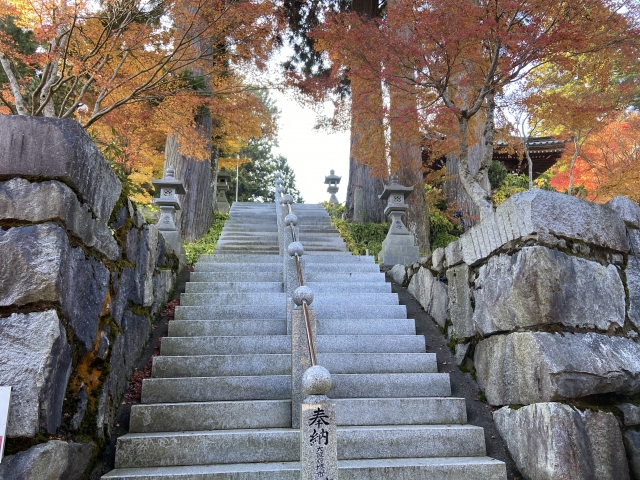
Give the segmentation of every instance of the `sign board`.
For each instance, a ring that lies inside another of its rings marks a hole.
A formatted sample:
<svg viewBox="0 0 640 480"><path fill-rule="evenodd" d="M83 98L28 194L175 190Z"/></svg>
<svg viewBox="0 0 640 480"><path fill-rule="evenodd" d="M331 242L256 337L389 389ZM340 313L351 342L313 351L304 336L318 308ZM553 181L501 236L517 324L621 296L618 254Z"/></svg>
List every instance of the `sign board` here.
<svg viewBox="0 0 640 480"><path fill-rule="evenodd" d="M4 452L6 437L6 430L8 418L10 401L11 399L11 387L0 387L0 461L1 463Z"/></svg>

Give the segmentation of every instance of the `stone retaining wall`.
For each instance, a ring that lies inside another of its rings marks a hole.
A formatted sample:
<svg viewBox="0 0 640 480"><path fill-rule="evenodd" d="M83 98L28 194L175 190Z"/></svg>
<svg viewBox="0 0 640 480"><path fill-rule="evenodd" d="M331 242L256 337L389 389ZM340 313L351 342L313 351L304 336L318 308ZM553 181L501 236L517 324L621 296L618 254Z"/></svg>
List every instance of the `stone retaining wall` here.
<svg viewBox="0 0 640 480"><path fill-rule="evenodd" d="M621 196L603 206L553 192L534 190L516 195L499 206L493 215L468 231L460 239L409 267L395 266L391 272L396 281L403 283L447 334L461 368L474 372L489 404L500 407L493 416L519 469L527 479L640 479L640 352L640 206Z"/></svg>
<svg viewBox="0 0 640 480"><path fill-rule="evenodd" d="M146 224L134 205L122 194L119 180L84 131L74 121L34 117L0 116L0 318L0 385L13 386L7 434L7 455L0 466L0 479L37 478L74 480L85 477L93 459L108 437L128 379L151 331L151 325L174 287L178 266L178 259L167 246L155 226Z"/></svg>

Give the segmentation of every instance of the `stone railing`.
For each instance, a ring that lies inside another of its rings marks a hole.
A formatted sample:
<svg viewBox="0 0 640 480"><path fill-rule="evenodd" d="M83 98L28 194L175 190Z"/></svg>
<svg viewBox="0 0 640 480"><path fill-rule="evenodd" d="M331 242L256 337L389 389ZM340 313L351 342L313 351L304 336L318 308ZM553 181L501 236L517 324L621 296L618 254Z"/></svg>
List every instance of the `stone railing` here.
<svg viewBox="0 0 640 480"><path fill-rule="evenodd" d="M7 429L6 456L0 466L0 478L40 478L42 465L46 465L46 478L72 480L88 477L98 451L107 441L115 427L116 412L130 376L152 329L152 321L162 309L175 284L179 261L155 226L147 224L140 213L121 191L120 181L89 137L75 121L49 118L0 115L0 297L0 385L13 387Z"/></svg>
<svg viewBox="0 0 640 480"><path fill-rule="evenodd" d="M283 276L284 290L287 294L287 329L291 337L291 374L292 428L300 428L301 480L337 478L337 442L335 404L326 395L331 386L331 378L328 370L317 364L315 349L316 323L315 312L309 306L313 301L313 292L304 282L304 264L303 260L304 248L299 238L298 219L293 210L293 197L284 193L280 172L276 179L276 203L280 248L283 259Z"/></svg>

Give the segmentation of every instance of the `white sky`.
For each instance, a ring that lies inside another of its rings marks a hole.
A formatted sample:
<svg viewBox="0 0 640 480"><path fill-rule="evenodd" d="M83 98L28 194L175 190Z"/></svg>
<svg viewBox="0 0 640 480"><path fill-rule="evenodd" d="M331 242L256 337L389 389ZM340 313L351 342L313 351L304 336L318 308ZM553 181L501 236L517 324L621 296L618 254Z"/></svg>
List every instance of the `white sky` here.
<svg viewBox="0 0 640 480"><path fill-rule="evenodd" d="M306 203L317 203L329 200L330 194L326 192L328 185L324 185L324 177L330 174L331 169L335 170L335 174L342 177L337 196L340 203L345 201L348 178L349 158L349 132L328 133L323 130L315 130L316 113L311 109L302 107L294 100L277 91L271 91L270 95L275 101L281 112L279 121L278 142L279 146L273 149L275 154L281 154L287 158L289 164L295 173L296 185ZM333 107L329 102L326 106L328 113L332 111Z"/></svg>

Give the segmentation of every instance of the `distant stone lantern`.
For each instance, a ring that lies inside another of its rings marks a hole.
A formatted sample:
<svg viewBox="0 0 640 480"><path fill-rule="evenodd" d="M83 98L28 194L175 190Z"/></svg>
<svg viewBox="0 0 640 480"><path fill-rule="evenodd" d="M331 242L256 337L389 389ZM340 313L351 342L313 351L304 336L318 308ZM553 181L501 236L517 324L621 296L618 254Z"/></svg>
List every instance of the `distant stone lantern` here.
<svg viewBox="0 0 640 480"><path fill-rule="evenodd" d="M389 185L386 185L382 193L379 197L382 200L387 200L387 205L384 211L385 215L390 219L390 224L389 231L386 238L383 242L379 256L379 260L385 265L392 265L401 264L406 265L411 264L418 260L419 256L419 247L415 245L415 238L407 228L402 220L402 216L409 208L405 201L408 196L413 192L414 187L406 187L399 184L397 175L395 173L391 178Z"/></svg>
<svg viewBox="0 0 640 480"><path fill-rule="evenodd" d="M186 194L183 184L183 182L175 178L175 168L169 167L164 178L157 180L151 180L159 197L154 199L154 203L160 207L161 215L158 221L157 226L160 231L177 231L173 216L176 210L182 209L176 194Z"/></svg>
<svg viewBox="0 0 640 480"><path fill-rule="evenodd" d="M334 170L330 170L330 175L325 177L324 183L329 185L327 192L331 194L330 198L329 203L335 204L339 204L337 197L334 195L338 192L339 188L337 185L340 183L341 177L336 175Z"/></svg>
<svg viewBox="0 0 640 480"><path fill-rule="evenodd" d="M217 195L216 210L221 213L228 214L230 210L230 205L226 196L226 192L230 190L231 174L223 170L218 172L217 177Z"/></svg>

